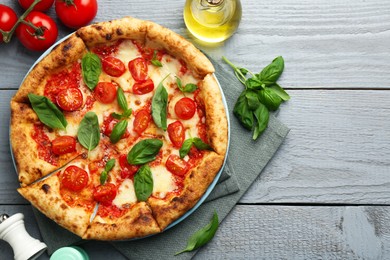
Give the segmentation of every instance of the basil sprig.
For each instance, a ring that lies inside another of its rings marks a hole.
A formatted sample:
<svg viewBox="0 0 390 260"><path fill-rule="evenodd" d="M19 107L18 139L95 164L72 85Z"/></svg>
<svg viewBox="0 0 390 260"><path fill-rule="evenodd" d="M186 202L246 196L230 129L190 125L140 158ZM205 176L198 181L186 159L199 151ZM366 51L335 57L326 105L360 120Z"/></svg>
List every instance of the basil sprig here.
<svg viewBox="0 0 390 260"><path fill-rule="evenodd" d="M157 88L152 99L152 117L155 123L158 127L163 129L164 131L167 130L167 112L168 98L168 94L164 86L163 87L163 82L169 75L168 73L168 75L164 77L160 83L159 83Z"/></svg>
<svg viewBox="0 0 390 260"><path fill-rule="evenodd" d="M120 107L124 112L122 114L114 113L113 113L110 115L119 120L121 119L128 118L130 117L132 113L132 109L128 107L128 104L122 88L120 87L118 87L117 94L117 101Z"/></svg>
<svg viewBox="0 0 390 260"><path fill-rule="evenodd" d="M232 67L237 78L245 87L245 88L238 98L234 107L233 113L244 127L249 130L253 130L253 139L255 140L264 132L268 125L269 117L269 111L274 111L278 109L281 103L290 99L290 96L276 82L281 75L284 69L284 59L280 56L276 58L258 74L254 74L247 69L236 66L225 57L222 57L224 61ZM247 77L248 72L252 77Z"/></svg>
<svg viewBox="0 0 390 260"><path fill-rule="evenodd" d="M178 87L180 91L185 92L193 93L191 92L193 92L198 88L196 84L190 83L186 84L183 88L182 84L181 79L177 77L176 78L176 82Z"/></svg>
<svg viewBox="0 0 390 260"><path fill-rule="evenodd" d="M193 144L197 149L202 150L213 150L211 146L203 142L200 138L196 137L193 138L186 139L185 141L184 141L182 146L179 151L180 157L180 158L184 158L189 152Z"/></svg>
<svg viewBox="0 0 390 260"><path fill-rule="evenodd" d="M204 245L210 241L214 236L219 226L219 222L217 213L215 212L214 211L213 217L210 223L204 227L200 229L191 236L188 241L185 249L175 254L176 255L186 252L192 251Z"/></svg>
<svg viewBox="0 0 390 260"><path fill-rule="evenodd" d="M93 112L87 112L84 117L80 123L77 134L78 140L82 146L90 151L97 147L98 144L100 140L100 132L98 119L97 115Z"/></svg>
<svg viewBox="0 0 390 260"><path fill-rule="evenodd" d="M56 106L53 102L46 97L37 95L30 93L28 96L33 109L37 115L40 121L47 126L53 129L57 128L58 129L65 129L67 125L67 122L63 114Z"/></svg>
<svg viewBox="0 0 390 260"><path fill-rule="evenodd" d="M90 90L94 90L99 80L99 77L102 71L102 65L100 59L96 54L89 52L83 56L81 63L83 80Z"/></svg>
<svg viewBox="0 0 390 260"><path fill-rule="evenodd" d="M108 160L103 171L102 172L100 177L100 181L101 185L104 185L108 177L109 170L110 171L111 171L115 165L115 159L112 159Z"/></svg>
<svg viewBox="0 0 390 260"><path fill-rule="evenodd" d="M135 165L139 165L147 163L156 159L156 156L159 152L163 144L162 140L156 139L144 139L133 146L131 150L129 152L127 156L127 160L130 164Z"/></svg>
<svg viewBox="0 0 390 260"><path fill-rule="evenodd" d="M142 165L137 172L134 177L134 187L136 196L139 202L140 201L146 201L152 193L153 191L153 179L151 171L149 166L147 165Z"/></svg>
<svg viewBox="0 0 390 260"><path fill-rule="evenodd" d="M154 66L161 67L163 66L161 62L157 59L157 50L154 50L153 57L151 61L151 62Z"/></svg>

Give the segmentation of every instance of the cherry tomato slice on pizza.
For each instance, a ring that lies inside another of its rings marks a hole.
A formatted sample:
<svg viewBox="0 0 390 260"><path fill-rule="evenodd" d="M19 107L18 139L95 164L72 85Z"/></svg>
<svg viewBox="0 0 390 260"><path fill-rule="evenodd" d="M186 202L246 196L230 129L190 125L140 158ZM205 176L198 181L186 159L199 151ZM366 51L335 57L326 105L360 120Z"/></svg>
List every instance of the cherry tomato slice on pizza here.
<svg viewBox="0 0 390 260"><path fill-rule="evenodd" d="M175 105L174 109L176 114L180 119L187 120L193 117L196 111L196 103L191 99L187 97L183 97L185 98L180 99Z"/></svg>
<svg viewBox="0 0 390 260"><path fill-rule="evenodd" d="M135 118L133 124L134 131L138 134L141 135L148 126L151 120L151 116L149 111L146 109L141 109L136 113Z"/></svg>
<svg viewBox="0 0 390 260"><path fill-rule="evenodd" d="M94 95L96 99L102 103L107 104L111 103L116 99L117 91L117 86L114 84L110 82L99 82L95 88L94 91Z"/></svg>
<svg viewBox="0 0 390 260"><path fill-rule="evenodd" d="M17 15L13 9L5 5L1 4L0 5L0 28L1 30L6 32L10 31L17 21L18 19ZM3 42L3 38L1 34L0 35L0 43Z"/></svg>
<svg viewBox="0 0 390 260"><path fill-rule="evenodd" d="M119 162L121 170L120 175L121 173L121 178L125 179L126 178L132 178L138 170L140 167L141 166L133 165L129 164L127 160L127 155L125 154L121 154L119 158Z"/></svg>
<svg viewBox="0 0 390 260"><path fill-rule="evenodd" d="M52 141L52 150L54 154L58 155L62 155L68 153L75 152L76 150L76 140L74 137L70 136L59 136Z"/></svg>
<svg viewBox="0 0 390 260"><path fill-rule="evenodd" d="M120 60L119 59L112 56L107 56L102 59L102 67L105 72L109 75L115 77L119 77L124 73L126 69L124 63Z"/></svg>
<svg viewBox="0 0 390 260"><path fill-rule="evenodd" d="M148 68L147 61L144 59L140 57L132 60L128 63L129 70L132 76L136 82L141 83L145 81L148 77Z"/></svg>
<svg viewBox="0 0 390 260"><path fill-rule="evenodd" d="M95 201L99 202L105 205L109 204L115 199L117 192L117 186L111 183L105 183L107 184L97 186L94 191L93 193L93 197Z"/></svg>
<svg viewBox="0 0 390 260"><path fill-rule="evenodd" d="M141 95L149 93L154 90L154 84L152 80L151 79L147 79L147 80L141 83L137 82L133 85L133 93L139 95Z"/></svg>
<svg viewBox="0 0 390 260"><path fill-rule="evenodd" d="M78 88L68 88L59 92L56 98L57 103L60 108L66 111L73 111L77 110L82 107L83 101L83 96L81 92Z"/></svg>
<svg viewBox="0 0 390 260"><path fill-rule="evenodd" d="M184 176L188 170L188 164L185 160L181 159L178 155L172 154L168 157L168 158L165 165L168 170L169 171L175 175L182 176Z"/></svg>
<svg viewBox="0 0 390 260"><path fill-rule="evenodd" d="M185 139L185 129L183 125L180 121L176 121L168 125L167 129L169 137L172 143L175 148L181 148L182 145Z"/></svg>
<svg viewBox="0 0 390 260"><path fill-rule="evenodd" d="M87 186L89 177L87 172L81 168L77 166L72 165L68 167L67 167L62 174L62 178L61 182L64 187L70 190L75 191L79 191L83 189L83 188Z"/></svg>

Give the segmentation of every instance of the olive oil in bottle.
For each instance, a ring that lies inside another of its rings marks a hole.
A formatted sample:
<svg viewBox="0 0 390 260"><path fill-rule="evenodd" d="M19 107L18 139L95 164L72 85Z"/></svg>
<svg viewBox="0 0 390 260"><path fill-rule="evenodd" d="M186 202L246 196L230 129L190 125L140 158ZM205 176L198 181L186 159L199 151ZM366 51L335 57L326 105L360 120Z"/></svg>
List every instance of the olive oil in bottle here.
<svg viewBox="0 0 390 260"><path fill-rule="evenodd" d="M242 10L240 0L186 0L184 11L184 20L188 29L194 36L203 41L208 42L220 42L225 40L231 36L237 29L241 20Z"/></svg>

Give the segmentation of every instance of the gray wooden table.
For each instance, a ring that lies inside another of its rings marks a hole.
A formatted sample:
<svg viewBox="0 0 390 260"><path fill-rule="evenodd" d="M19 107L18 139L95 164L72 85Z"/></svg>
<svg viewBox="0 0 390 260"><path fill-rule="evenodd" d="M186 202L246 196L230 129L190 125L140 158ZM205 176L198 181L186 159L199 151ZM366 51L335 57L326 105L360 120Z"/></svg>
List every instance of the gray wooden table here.
<svg viewBox="0 0 390 260"><path fill-rule="evenodd" d="M390 0L354 0L340 1L318 0L274 0L270 1L242 0L243 16L239 30L231 39L217 46L206 46L194 40L185 28L182 16L184 1L141 1L99 0L99 10L95 21L102 21L130 15L138 18L152 20L181 34L219 61L223 54L236 63L256 72L280 54L285 58L286 66L280 84L287 89L293 99L282 105L278 118L292 129L281 148L257 180L222 224L215 237L196 258L201 259L256 259L260 258L289 259L390 259L390 253L390 12ZM0 128L0 212L11 214L21 212L25 214L27 231L36 237L40 235L29 204L16 191L18 185L10 154L8 133L9 102L29 68L40 55L26 50L15 40L9 45L0 44L0 117L1 121ZM84 247L93 259L124 259L107 243L90 243ZM12 259L12 249L5 242L0 241L0 259ZM0 2L12 6L20 15L21 11L16 1L3 0ZM60 25L59 39L72 31ZM55 16L53 7L48 14Z"/></svg>

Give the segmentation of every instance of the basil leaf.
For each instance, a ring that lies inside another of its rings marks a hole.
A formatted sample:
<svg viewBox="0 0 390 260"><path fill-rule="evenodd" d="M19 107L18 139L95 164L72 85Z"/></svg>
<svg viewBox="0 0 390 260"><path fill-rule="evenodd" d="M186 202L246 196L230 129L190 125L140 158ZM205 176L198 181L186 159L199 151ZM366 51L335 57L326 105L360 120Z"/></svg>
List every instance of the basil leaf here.
<svg viewBox="0 0 390 260"><path fill-rule="evenodd" d="M259 90L264 88L264 84L256 77L252 77L254 78L248 78L245 82L245 86L249 89L255 90Z"/></svg>
<svg viewBox="0 0 390 260"><path fill-rule="evenodd" d="M253 139L254 140L256 140L264 131L267 128L269 119L269 112L267 108L263 104L259 104L261 105L254 111L254 115L257 121L257 122L254 128Z"/></svg>
<svg viewBox="0 0 390 260"><path fill-rule="evenodd" d="M129 152L127 156L127 160L130 164L134 165L138 165L147 163L156 159L156 156L159 152L163 144L162 140L156 139L146 139L139 142L135 145L132 148Z"/></svg>
<svg viewBox="0 0 390 260"><path fill-rule="evenodd" d="M193 139L191 138L188 139L184 141L182 146L179 151L180 157L182 159L188 154L191 148L193 143Z"/></svg>
<svg viewBox="0 0 390 260"><path fill-rule="evenodd" d="M55 104L46 97L37 95L30 93L28 96L33 109L42 123L51 128L65 129L67 125L67 122L62 112L57 108Z"/></svg>
<svg viewBox="0 0 390 260"><path fill-rule="evenodd" d="M196 84L191 83L187 83L189 84L186 84L182 91L182 92L186 92L191 93L193 92L198 88Z"/></svg>
<svg viewBox="0 0 390 260"><path fill-rule="evenodd" d="M140 201L146 201L152 193L153 191L153 180L151 171L148 165L143 165L137 172L134 177L134 187L136 196L139 202Z"/></svg>
<svg viewBox="0 0 390 260"><path fill-rule="evenodd" d="M109 160L108 160L105 166L105 169L104 170L108 172L112 170L115 165L115 159L111 159Z"/></svg>
<svg viewBox="0 0 390 260"><path fill-rule="evenodd" d="M120 87L118 87L117 92L117 100L119 105L123 111L127 111L128 109L128 104L122 88Z"/></svg>
<svg viewBox="0 0 390 260"><path fill-rule="evenodd" d="M111 116L116 119L121 120L123 116L121 115L123 114L119 114L114 112L110 114L112 115Z"/></svg>
<svg viewBox="0 0 390 260"><path fill-rule="evenodd" d="M271 84L276 82L282 73L284 69L284 62L283 57L279 56L276 58L267 66L260 72L259 77L262 82L266 84Z"/></svg>
<svg viewBox="0 0 390 260"><path fill-rule="evenodd" d="M259 90L258 97L261 103L263 103L269 110L274 111L278 109L282 101L282 99L272 90L274 89L267 88L263 90Z"/></svg>
<svg viewBox="0 0 390 260"><path fill-rule="evenodd" d="M152 64L158 67L162 67L163 66L161 62L156 58L157 54L157 50L155 50L153 54L153 57L151 61Z"/></svg>
<svg viewBox="0 0 390 260"><path fill-rule="evenodd" d="M195 138L191 138L193 139L193 143L197 149L202 150L213 150L211 146L210 145L203 142L202 139L201 139L197 137L193 137Z"/></svg>
<svg viewBox="0 0 390 260"><path fill-rule="evenodd" d="M103 185L106 181L108 177L108 172L105 170L103 170L100 176L100 184Z"/></svg>
<svg viewBox="0 0 390 260"><path fill-rule="evenodd" d="M110 141L113 143L117 143L121 138L125 132L127 128L128 124L127 120L122 120L114 125L113 129L110 135Z"/></svg>
<svg viewBox="0 0 390 260"><path fill-rule="evenodd" d="M83 56L81 63L83 80L90 90L94 90L99 80L99 77L101 73L102 69L102 67L100 59L97 55L89 52Z"/></svg>
<svg viewBox="0 0 390 260"><path fill-rule="evenodd" d="M104 169L101 174L100 178L100 182L102 186L106 181L107 180L109 171L113 170L112 169L115 165L115 159L110 159L106 164Z"/></svg>
<svg viewBox="0 0 390 260"><path fill-rule="evenodd" d="M152 117L156 125L161 128L165 131L167 128L167 112L168 98L168 94L164 86L163 85L163 81L170 75L168 74L159 84L156 90L152 99Z"/></svg>
<svg viewBox="0 0 390 260"><path fill-rule="evenodd" d="M249 108L249 109L253 111L254 110L258 107L260 103L257 93L255 91L247 90L245 94Z"/></svg>
<svg viewBox="0 0 390 260"><path fill-rule="evenodd" d="M248 73L248 69L241 67L237 69L244 75L246 75Z"/></svg>
<svg viewBox="0 0 390 260"><path fill-rule="evenodd" d="M126 110L125 111L122 115L122 116L126 118L130 117L132 113L132 109L131 108Z"/></svg>
<svg viewBox="0 0 390 260"><path fill-rule="evenodd" d="M216 212L214 212L213 218L209 224L199 230L190 237L187 243L187 245L185 249L181 251L176 253L175 255L182 254L180 253L192 251L204 245L210 241L214 236L219 226L218 216Z"/></svg>
<svg viewBox="0 0 390 260"><path fill-rule="evenodd" d="M289 95L282 87L275 83L276 84L271 85L269 88L273 90L275 94L276 93L283 101L286 101L290 99L290 96Z"/></svg>
<svg viewBox="0 0 390 260"><path fill-rule="evenodd" d="M236 102L236 103L233 110L234 115L237 117L242 125L249 130L251 130L253 126L254 120L252 111L251 111L246 98L246 91L243 91Z"/></svg>
<svg viewBox="0 0 390 260"><path fill-rule="evenodd" d="M80 123L77 134L78 140L82 146L90 151L97 147L98 144L100 140L100 132L98 119L97 115L93 112L87 112L84 117Z"/></svg>

